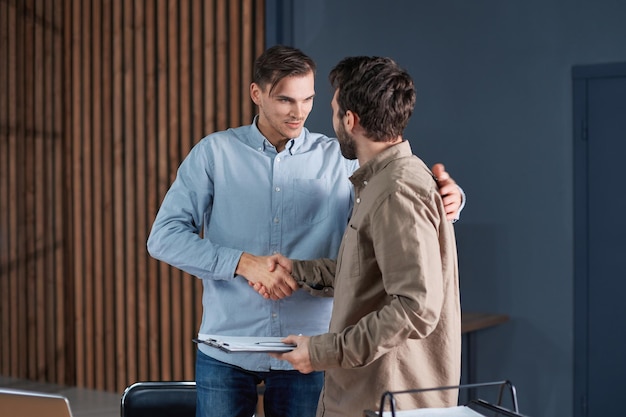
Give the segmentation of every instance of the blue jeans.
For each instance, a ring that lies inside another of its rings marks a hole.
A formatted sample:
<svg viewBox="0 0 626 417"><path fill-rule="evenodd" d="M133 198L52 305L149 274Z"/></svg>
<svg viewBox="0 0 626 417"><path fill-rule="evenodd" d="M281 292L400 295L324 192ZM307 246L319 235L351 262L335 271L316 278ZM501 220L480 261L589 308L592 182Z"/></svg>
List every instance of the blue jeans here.
<svg viewBox="0 0 626 417"><path fill-rule="evenodd" d="M264 380L265 385L264 400L264 411L266 417L315 417L319 397L323 383L323 372L304 374L294 370L290 371L274 370L266 372L249 371L214 359L197 350L196 369L197 401L196 417L250 417L255 413L257 404L257 385Z"/></svg>

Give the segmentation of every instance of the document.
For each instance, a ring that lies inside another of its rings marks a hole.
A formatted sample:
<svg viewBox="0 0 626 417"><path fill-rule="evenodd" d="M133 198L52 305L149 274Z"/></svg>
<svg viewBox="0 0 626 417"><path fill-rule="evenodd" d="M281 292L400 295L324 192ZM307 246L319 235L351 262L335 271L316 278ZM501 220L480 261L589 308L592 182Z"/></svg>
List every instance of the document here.
<svg viewBox="0 0 626 417"><path fill-rule="evenodd" d="M491 404L480 399L470 401L467 405L461 406L442 408L427 408L390 412L392 411L384 411L382 417L482 417L486 416L495 417L524 417L524 416L496 405ZM380 417L379 411L365 410L365 417Z"/></svg>
<svg viewBox="0 0 626 417"><path fill-rule="evenodd" d="M411 410L396 411L393 416L400 417L420 417L424 416L431 417L483 417L483 415L465 406L456 406L458 407L440 408L427 408ZM392 412L387 411L383 413L383 417L390 417L392 416ZM379 416L378 412L366 415L374 415Z"/></svg>
<svg viewBox="0 0 626 417"><path fill-rule="evenodd" d="M197 339L192 339L195 343L207 345L229 353L240 352L287 352L292 350L297 346L294 344L286 344L281 341L284 337L256 337L234 336L209 335L205 334L199 334Z"/></svg>

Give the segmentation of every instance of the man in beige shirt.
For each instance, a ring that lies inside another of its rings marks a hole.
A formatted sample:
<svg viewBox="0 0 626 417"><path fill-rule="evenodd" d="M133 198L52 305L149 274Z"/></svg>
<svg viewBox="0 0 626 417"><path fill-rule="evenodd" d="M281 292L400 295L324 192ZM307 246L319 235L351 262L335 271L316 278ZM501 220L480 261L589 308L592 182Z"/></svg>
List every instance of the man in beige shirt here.
<svg viewBox="0 0 626 417"><path fill-rule="evenodd" d="M335 295L329 333L309 336L289 336L283 341L298 344L292 352L273 355L287 361L303 374L324 369L325 378L317 412L317 416L361 416L365 409L378 409L382 394L387 391L458 385L460 379L461 339L460 305L456 247L453 226L447 219L436 181L427 167L413 152L402 136L415 104L414 84L409 74L388 58L368 57L345 58L331 71L330 80L335 92L332 102L334 127L344 156L359 161L360 168L350 177L355 189L355 203L351 218L344 234L337 260L325 259L294 262L277 254L272 260L288 270L303 287L318 295ZM441 390L397 397L397 409L455 406L458 394L456 390ZM279 298L271 289L257 285L256 289L267 298Z"/></svg>

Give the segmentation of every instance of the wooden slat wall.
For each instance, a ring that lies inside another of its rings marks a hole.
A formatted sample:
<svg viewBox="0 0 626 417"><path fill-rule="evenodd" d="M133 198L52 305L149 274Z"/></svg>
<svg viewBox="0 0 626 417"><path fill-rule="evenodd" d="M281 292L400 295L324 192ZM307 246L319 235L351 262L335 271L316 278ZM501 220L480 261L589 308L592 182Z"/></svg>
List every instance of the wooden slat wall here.
<svg viewBox="0 0 626 417"><path fill-rule="evenodd" d="M264 1L249 0L0 0L0 57L0 87L0 374L120 392L128 384L138 380L193 379L195 348L190 340L198 329L201 310L200 281L149 257L144 247L151 223L183 157L207 133L251 122L255 109L248 95L253 59L264 49Z"/></svg>
<svg viewBox="0 0 626 417"><path fill-rule="evenodd" d="M0 0L0 374L61 382L71 381L73 341L72 327L68 325L73 319L71 282L67 282L68 268L67 202L64 115L62 96L64 82L63 69L63 13L53 2L30 0Z"/></svg>

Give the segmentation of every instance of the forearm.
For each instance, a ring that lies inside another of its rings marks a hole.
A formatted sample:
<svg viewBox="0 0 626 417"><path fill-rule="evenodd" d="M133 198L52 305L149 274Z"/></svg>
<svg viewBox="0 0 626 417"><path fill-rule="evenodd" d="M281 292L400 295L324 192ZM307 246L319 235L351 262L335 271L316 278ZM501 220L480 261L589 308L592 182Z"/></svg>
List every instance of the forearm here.
<svg viewBox="0 0 626 417"><path fill-rule="evenodd" d="M315 370L322 370L339 367L348 369L366 366L398 346L402 345L409 339L417 339L426 337L436 328L438 316L431 311L427 312L423 311L419 312L420 308L412 299L401 297L395 297L383 307L364 316L355 324L335 333L329 333L312 336L309 348L311 364Z"/></svg>
<svg viewBox="0 0 626 417"><path fill-rule="evenodd" d="M208 239L203 239L196 233L183 224L169 223L164 224L157 219L154 224L148 239L147 248L150 255L157 259L197 277L205 279L232 279L235 275L235 270L243 251L237 249L223 247L213 244Z"/></svg>

